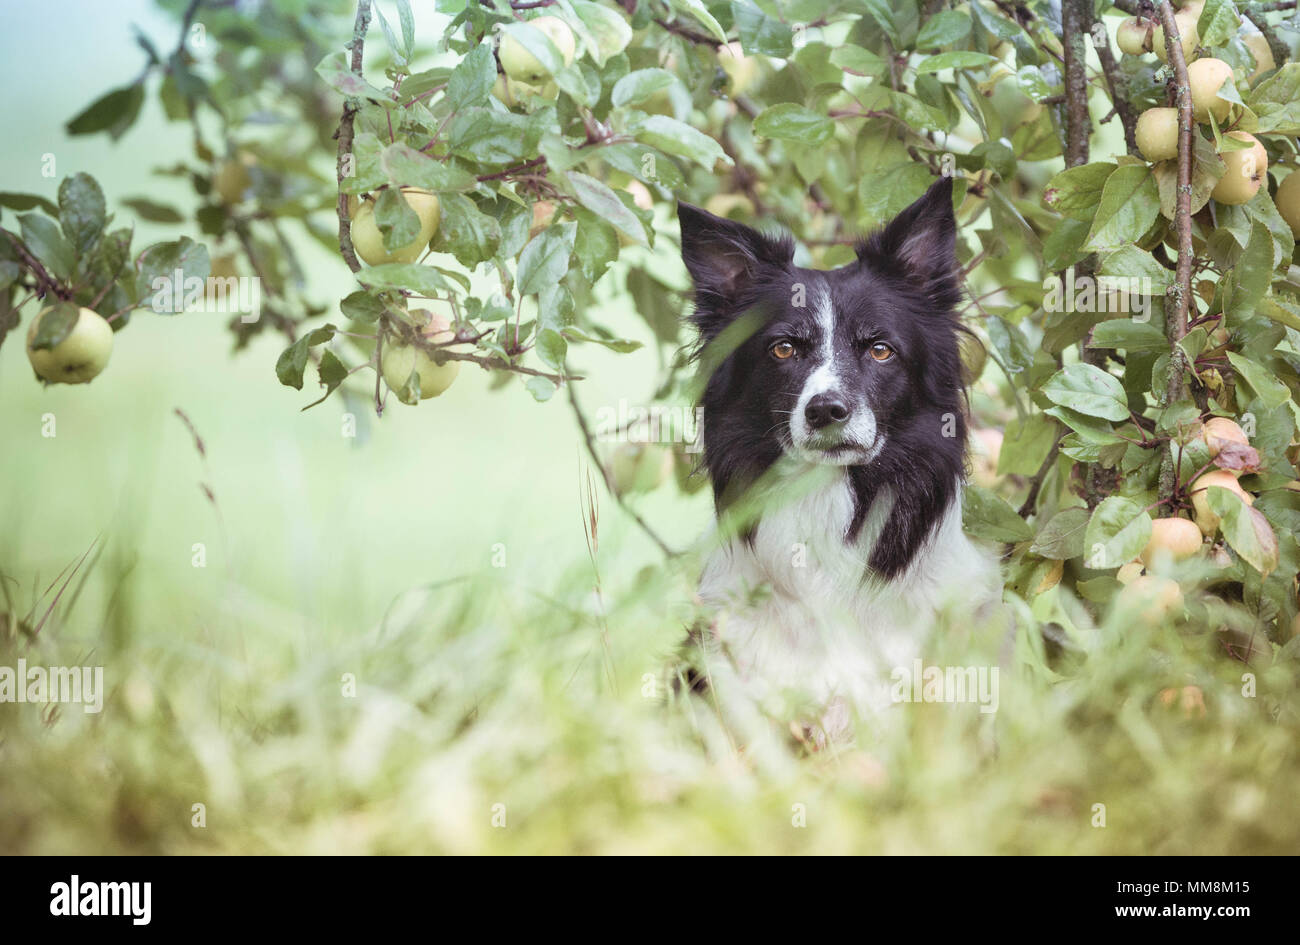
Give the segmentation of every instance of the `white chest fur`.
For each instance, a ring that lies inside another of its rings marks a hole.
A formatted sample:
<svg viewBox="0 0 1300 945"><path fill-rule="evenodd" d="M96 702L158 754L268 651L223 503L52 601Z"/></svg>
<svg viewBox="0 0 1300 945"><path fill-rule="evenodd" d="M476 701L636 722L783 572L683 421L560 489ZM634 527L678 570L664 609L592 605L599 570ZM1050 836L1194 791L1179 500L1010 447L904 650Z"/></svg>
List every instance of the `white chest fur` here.
<svg viewBox="0 0 1300 945"><path fill-rule="evenodd" d="M751 543L734 538L713 551L701 578L700 597L722 610L717 637L744 685L763 702L776 695L822 706L846 703L860 713L878 710L888 702L888 678L895 667L910 667L942 612L958 600L966 614L999 598L1001 583L994 556L974 545L961 528L960 499L954 501L931 538L903 575L892 581L864 580L871 549L887 519L892 500L887 494L875 502L856 542L845 542L855 505L845 470L821 467L819 485L766 510Z"/></svg>

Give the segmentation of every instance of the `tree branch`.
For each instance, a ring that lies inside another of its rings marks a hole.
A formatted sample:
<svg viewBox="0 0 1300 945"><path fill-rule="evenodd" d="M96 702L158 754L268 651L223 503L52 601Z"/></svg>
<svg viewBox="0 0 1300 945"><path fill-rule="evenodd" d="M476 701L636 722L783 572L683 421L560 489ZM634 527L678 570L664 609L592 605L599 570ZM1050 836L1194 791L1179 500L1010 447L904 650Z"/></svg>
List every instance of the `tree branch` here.
<svg viewBox="0 0 1300 945"><path fill-rule="evenodd" d="M1279 38L1273 27L1268 22L1264 11L1257 8L1243 7L1242 11L1260 31L1266 41L1273 56L1276 66L1281 67L1291 58L1291 52L1289 46Z"/></svg>
<svg viewBox="0 0 1300 945"><path fill-rule="evenodd" d="M1092 128L1087 99L1088 91L1085 37L1092 18L1091 0L1062 0L1062 19L1065 75L1064 82L1066 101L1066 137L1065 160L1068 169L1088 162L1089 138Z"/></svg>
<svg viewBox="0 0 1300 945"><path fill-rule="evenodd" d="M63 301L71 298L72 293L51 276L39 260L32 254L18 237L7 229L0 228L0 232L6 236L23 262L35 277L40 288L42 297L52 294Z"/></svg>
<svg viewBox="0 0 1300 945"><path fill-rule="evenodd" d="M1175 221L1178 240L1178 255L1175 281L1166 292L1166 337L1170 347L1170 363L1165 392L1166 404L1176 403L1187 395L1188 360L1179 343L1184 336L1192 297L1192 272L1194 252L1192 241L1191 196L1194 123L1189 78L1173 8L1169 0L1161 0L1158 9L1165 35L1168 63L1174 74L1174 94L1179 124L1178 155L1178 182L1176 196ZM1159 481L1159 498L1163 500L1171 499L1177 484L1177 472L1171 443L1162 460Z"/></svg>
<svg viewBox="0 0 1300 945"><path fill-rule="evenodd" d="M1112 100L1115 111L1123 125L1126 146L1130 154L1138 154L1135 136L1137 113L1128 99L1128 83L1126 77L1120 71L1118 62L1111 48L1108 35L1098 44L1096 32L1092 32L1094 44Z"/></svg>
<svg viewBox="0 0 1300 945"><path fill-rule="evenodd" d="M352 168L352 151L354 136L354 118L360 108L359 99L352 97L346 100L336 136L338 140L338 152L336 168L337 180L341 185ZM354 26L353 38L350 44L351 54L350 69L356 76L361 77L365 34L368 29L371 13L371 0L359 0ZM338 237L341 253L349 268L355 273L362 269L350 236L350 221L347 195L340 191L337 200L337 212L339 223Z"/></svg>

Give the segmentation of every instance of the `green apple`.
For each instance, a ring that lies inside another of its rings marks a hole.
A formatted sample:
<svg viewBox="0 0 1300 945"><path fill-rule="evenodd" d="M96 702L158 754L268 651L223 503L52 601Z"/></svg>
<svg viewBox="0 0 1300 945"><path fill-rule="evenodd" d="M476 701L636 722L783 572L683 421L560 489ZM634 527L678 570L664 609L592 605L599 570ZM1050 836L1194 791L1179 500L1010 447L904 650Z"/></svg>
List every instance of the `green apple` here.
<svg viewBox="0 0 1300 945"><path fill-rule="evenodd" d="M113 330L108 321L90 308L79 307L77 320L66 337L51 348L34 348L33 345L43 319L52 311L52 307L43 310L33 319L27 337L27 351L30 362L37 375L49 383L84 384L100 374L108 363L113 347Z"/></svg>
<svg viewBox="0 0 1300 945"><path fill-rule="evenodd" d="M1137 18L1130 18L1122 22L1117 29L1117 44L1123 53L1133 56L1139 56L1148 50L1147 40L1151 30L1150 24Z"/></svg>
<svg viewBox="0 0 1300 945"><path fill-rule="evenodd" d="M1224 61L1216 58L1209 57L1196 60L1187 66L1195 120L1199 122L1208 122L1211 116L1220 125L1228 118L1232 105L1230 101L1220 96L1219 91L1227 82L1231 82L1233 77L1231 67Z"/></svg>
<svg viewBox="0 0 1300 945"><path fill-rule="evenodd" d="M540 86L512 79L504 74L499 74L492 90L492 94L509 108L516 108L525 105L533 96L554 101L558 96L558 85L552 80Z"/></svg>
<svg viewBox="0 0 1300 945"><path fill-rule="evenodd" d="M1249 202L1255 195L1267 177L1268 161L1264 147L1253 135L1242 131L1232 131L1228 136L1240 141L1254 143L1249 148L1219 154L1227 169L1210 194L1219 204L1238 205Z"/></svg>
<svg viewBox="0 0 1300 945"><path fill-rule="evenodd" d="M1138 118L1135 129L1136 142L1141 153L1149 161L1156 162L1176 158L1178 154L1178 144L1179 130L1177 109L1169 107L1158 107L1145 110Z"/></svg>
<svg viewBox="0 0 1300 945"><path fill-rule="evenodd" d="M1174 15L1181 42L1184 59L1191 63L1200 41L1197 25L1199 14L1184 10ZM1151 39L1153 50L1161 62L1168 62L1168 53L1163 28L1157 20Z"/></svg>
<svg viewBox="0 0 1300 945"><path fill-rule="evenodd" d="M759 74L759 65L756 57L745 56L741 42L733 42L718 49L718 64L729 77L729 93L732 98L742 95L753 86Z"/></svg>
<svg viewBox="0 0 1300 945"><path fill-rule="evenodd" d="M626 443L618 446L610 457L608 467L616 494L623 495L635 492L649 492L663 484L673 472L673 453L657 444L636 444Z"/></svg>
<svg viewBox="0 0 1300 945"><path fill-rule="evenodd" d="M231 205L239 203L252 185L252 178L248 170L257 164L256 156L246 150L240 150L232 157L225 160L219 165L212 178L213 189L224 204Z"/></svg>
<svg viewBox="0 0 1300 945"><path fill-rule="evenodd" d="M499 59L506 75L515 80L532 84L540 84L552 75L545 65L512 36L506 34L502 37L498 50ZM564 21L554 16L543 16L529 21L528 25L542 31L562 55L565 66L571 65L575 59L576 45L572 31Z"/></svg>
<svg viewBox="0 0 1300 945"><path fill-rule="evenodd" d="M1284 220L1288 224L1296 238L1300 240L1300 170L1293 170L1281 183L1276 192L1275 203L1280 214Z"/></svg>
<svg viewBox="0 0 1300 945"><path fill-rule="evenodd" d="M1209 487L1220 487L1232 492L1249 505L1254 505L1254 497L1243 489L1235 476L1226 470L1213 469L1200 476L1191 486L1191 497L1194 509L1194 518L1196 524L1204 535L1211 536L1217 531L1220 524L1220 518L1209 505L1208 491Z"/></svg>
<svg viewBox="0 0 1300 945"><path fill-rule="evenodd" d="M460 372L461 361L449 360L440 365L425 351L413 344L391 343L384 347L382 355L382 374L390 390L399 393L404 391L413 372L418 374L421 400L442 395L452 384ZM446 343L454 338L450 318L434 313L428 313L428 321L422 333L427 340L433 343Z"/></svg>
<svg viewBox="0 0 1300 945"><path fill-rule="evenodd" d="M440 204L436 195L418 188L402 188L402 194L407 203L417 214L422 227L416 238L406 245L390 251L385 248L382 234L375 219L373 201L368 199L359 206L351 224L351 235L354 248L362 260L370 266L396 262L411 263L419 260L431 238L437 233L440 221Z"/></svg>

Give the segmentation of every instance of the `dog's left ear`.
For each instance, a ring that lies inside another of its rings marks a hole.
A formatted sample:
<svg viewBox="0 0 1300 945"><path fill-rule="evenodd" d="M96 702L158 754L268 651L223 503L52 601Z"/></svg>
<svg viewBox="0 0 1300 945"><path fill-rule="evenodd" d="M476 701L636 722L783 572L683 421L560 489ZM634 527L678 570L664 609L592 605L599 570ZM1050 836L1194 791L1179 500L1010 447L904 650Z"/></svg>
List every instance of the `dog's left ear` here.
<svg viewBox="0 0 1300 945"><path fill-rule="evenodd" d="M678 203L678 213L681 229L683 259L695 286L697 307L695 319L700 328L707 331L715 322L736 314L737 304L749 288L789 266L793 257L793 241L788 237L771 237L741 223L717 216L686 203Z"/></svg>
<svg viewBox="0 0 1300 945"><path fill-rule="evenodd" d="M858 256L863 262L898 271L902 275L927 287L931 294L944 297L957 291L956 224L952 201L952 178L941 177L917 200L901 212L883 228L858 247Z"/></svg>

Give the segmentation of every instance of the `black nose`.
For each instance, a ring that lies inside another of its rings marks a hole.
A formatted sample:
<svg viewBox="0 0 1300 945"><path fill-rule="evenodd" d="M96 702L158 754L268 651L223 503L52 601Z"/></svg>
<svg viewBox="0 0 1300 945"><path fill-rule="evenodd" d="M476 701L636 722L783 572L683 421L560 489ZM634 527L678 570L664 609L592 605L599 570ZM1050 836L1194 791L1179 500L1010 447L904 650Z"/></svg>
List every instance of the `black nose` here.
<svg viewBox="0 0 1300 945"><path fill-rule="evenodd" d="M814 429L821 429L831 424L845 420L849 414L849 407L839 395L832 393L820 393L811 398L805 409L805 417L810 427Z"/></svg>

